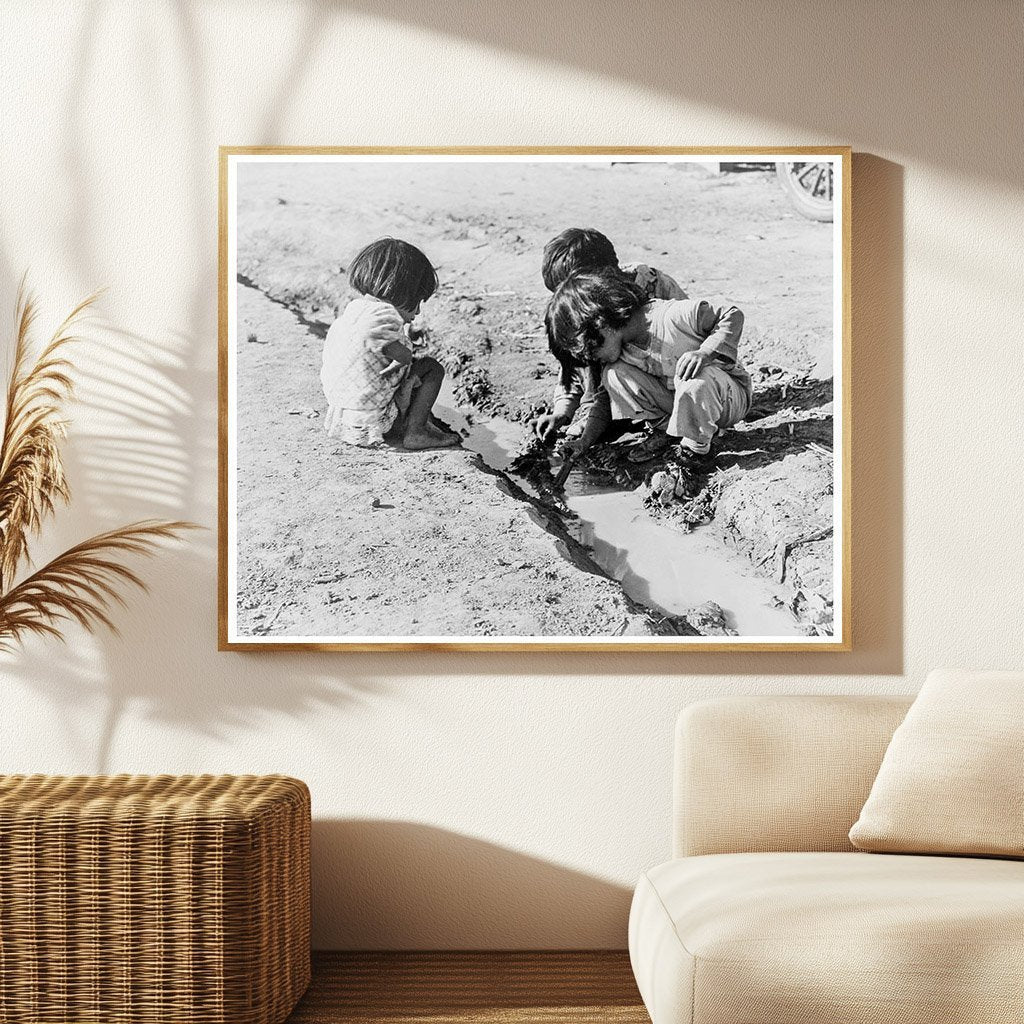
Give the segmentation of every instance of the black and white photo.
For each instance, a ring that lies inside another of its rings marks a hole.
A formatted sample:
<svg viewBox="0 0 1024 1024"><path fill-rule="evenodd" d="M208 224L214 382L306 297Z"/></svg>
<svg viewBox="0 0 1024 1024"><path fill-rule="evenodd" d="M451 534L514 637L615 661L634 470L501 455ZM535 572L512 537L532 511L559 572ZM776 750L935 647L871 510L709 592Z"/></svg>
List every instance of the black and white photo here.
<svg viewBox="0 0 1024 1024"><path fill-rule="evenodd" d="M323 151L221 150L221 642L223 647L394 647L835 650L849 649L848 508L849 150L829 146L819 151Z"/></svg>

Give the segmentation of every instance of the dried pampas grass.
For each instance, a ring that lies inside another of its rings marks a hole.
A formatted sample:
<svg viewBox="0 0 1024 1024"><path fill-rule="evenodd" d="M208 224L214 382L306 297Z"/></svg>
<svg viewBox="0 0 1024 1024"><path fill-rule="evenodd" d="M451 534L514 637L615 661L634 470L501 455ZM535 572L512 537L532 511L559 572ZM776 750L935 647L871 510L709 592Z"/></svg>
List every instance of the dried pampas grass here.
<svg viewBox="0 0 1024 1024"><path fill-rule="evenodd" d="M22 282L18 297L12 367L7 390L0 462L0 650L10 650L29 633L62 639L62 624L74 620L91 631L101 624L117 633L109 614L113 604L125 605L118 588L125 583L145 589L142 579L121 560L126 556L153 554L160 543L196 526L182 521L144 521L102 533L72 547L15 584L19 569L29 561L29 544L58 506L71 500L61 456L61 445L66 435L65 407L73 395L73 366L64 348L77 339L74 331L96 299L95 294L77 305L35 356L32 334L39 307Z"/></svg>

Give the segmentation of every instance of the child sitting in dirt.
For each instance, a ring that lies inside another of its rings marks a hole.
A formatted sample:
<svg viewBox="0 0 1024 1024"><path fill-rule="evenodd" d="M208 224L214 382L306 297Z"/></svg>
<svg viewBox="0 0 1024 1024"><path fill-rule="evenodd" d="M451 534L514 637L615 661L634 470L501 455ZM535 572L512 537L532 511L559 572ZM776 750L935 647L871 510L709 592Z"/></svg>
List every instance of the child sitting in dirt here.
<svg viewBox="0 0 1024 1024"><path fill-rule="evenodd" d="M660 270L641 264L620 265L613 243L602 233L594 229L570 228L549 241L543 249L542 276L548 291L553 292L573 274L606 270L618 272L645 292L648 298L667 299L687 299L687 294L675 280ZM599 388L599 372L576 365L555 351L549 335L549 346L560 364L559 381L553 397L552 412L539 417L533 424L535 433L544 441L551 440L561 427L569 425L581 409L584 413L581 426L576 432L585 436L591 443L609 430L610 422L602 415L606 409L602 403L594 404Z"/></svg>
<svg viewBox="0 0 1024 1024"><path fill-rule="evenodd" d="M744 418L752 397L751 379L738 359L738 346L744 315L736 307L716 308L706 301L650 299L645 291L619 273L608 270L572 276L559 286L549 302L545 319L550 341L560 357L578 366L598 369L602 388L597 400L607 403L609 417L648 425L649 435L629 453L634 462L648 461L677 441L679 470L696 477L705 470L713 436ZM580 440L569 444L577 453L592 443L589 428Z"/></svg>
<svg viewBox="0 0 1024 1024"><path fill-rule="evenodd" d="M385 236L360 250L349 268L349 283L361 296L350 301L339 318L331 325L325 340L321 378L328 405L326 427L328 434L352 445L373 446L381 444L387 435L408 450L443 448L457 444L460 438L433 421L430 414L444 378L444 368L431 357L415 357L407 343L407 327L418 313L422 302L435 293L438 281L435 269L419 249L404 241Z"/></svg>

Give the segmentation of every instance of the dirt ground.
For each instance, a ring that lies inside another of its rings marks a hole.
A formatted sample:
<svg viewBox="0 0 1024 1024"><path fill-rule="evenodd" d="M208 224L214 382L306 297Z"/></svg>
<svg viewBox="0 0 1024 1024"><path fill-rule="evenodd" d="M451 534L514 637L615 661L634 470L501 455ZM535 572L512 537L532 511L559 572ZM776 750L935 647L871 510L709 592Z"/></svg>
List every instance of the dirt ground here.
<svg viewBox="0 0 1024 1024"><path fill-rule="evenodd" d="M524 494L517 495L464 448L420 453L350 448L328 438L322 430L322 403L317 395L321 342L289 312L251 287L238 288L239 355L238 532L238 629L242 635L333 636L628 636L683 635L695 633L686 621L653 614L635 604L590 560L588 552Z"/></svg>
<svg viewBox="0 0 1024 1024"><path fill-rule="evenodd" d="M525 421L549 403L555 375L541 329L546 293L539 275L543 242L567 226L595 226L613 239L622 262L644 262L667 271L695 298L734 303L746 313L740 356L755 378L755 406L745 423L716 441L714 469L697 501L655 505L654 512L684 529L705 522L750 558L752 570L775 579L795 615L814 632L829 632L831 621L831 381L813 372L832 344L831 225L805 220L791 210L771 171L748 171L715 177L661 164L551 166L542 164L377 164L252 164L239 168L238 237L238 288L238 607L240 632L261 635L598 635L696 632L686 621L648 614L622 594L563 528L556 502L530 501L512 478L498 478L466 450L412 454L342 448L322 433L324 402L318 379L323 331L350 296L345 271L352 254L372 239L388 233L419 245L437 266L441 286L419 318L424 348L446 364L458 402L469 414ZM588 471L624 487L641 486L658 466L628 464L623 442L594 450Z"/></svg>

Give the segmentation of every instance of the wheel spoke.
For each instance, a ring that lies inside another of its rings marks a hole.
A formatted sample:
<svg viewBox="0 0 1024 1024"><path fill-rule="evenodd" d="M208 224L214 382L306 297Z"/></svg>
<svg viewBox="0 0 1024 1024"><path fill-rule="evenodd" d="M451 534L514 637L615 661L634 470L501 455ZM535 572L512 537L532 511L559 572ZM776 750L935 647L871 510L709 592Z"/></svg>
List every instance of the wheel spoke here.
<svg viewBox="0 0 1024 1024"><path fill-rule="evenodd" d="M832 160L813 162L780 162L776 164L776 175L783 190L787 193L792 204L801 215L817 221L832 221L834 216L834 168Z"/></svg>
<svg viewBox="0 0 1024 1024"><path fill-rule="evenodd" d="M819 165L815 164L805 164L803 165L795 165L795 179L803 188L804 186L804 179ZM796 171L796 170L796 169L802 166L802 170Z"/></svg>

